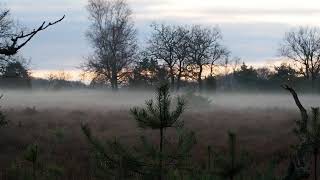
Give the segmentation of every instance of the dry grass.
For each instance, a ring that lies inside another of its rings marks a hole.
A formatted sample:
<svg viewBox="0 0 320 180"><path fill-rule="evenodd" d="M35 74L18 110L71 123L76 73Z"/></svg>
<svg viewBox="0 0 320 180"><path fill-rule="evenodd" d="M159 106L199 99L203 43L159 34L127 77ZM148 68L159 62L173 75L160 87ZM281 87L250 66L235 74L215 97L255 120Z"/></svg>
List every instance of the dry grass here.
<svg viewBox="0 0 320 180"><path fill-rule="evenodd" d="M91 128L96 136L102 139L110 139L116 137L125 143L136 144L138 137L145 132L136 127L134 120L130 117L128 109L109 108L104 110L67 110L56 108L51 108L34 111L30 111L30 109L7 109L6 113L10 122L8 127L1 129L0 134L0 157L1 161L0 165L1 169L8 168L14 159L21 159L22 155L28 144L35 142L40 145L42 154L42 160L51 163L61 165L65 170L67 177L89 177L89 146L85 138L80 129L81 122L89 122ZM292 133L293 122L295 118L299 116L296 111L292 110L276 109L233 109L217 108L214 110L210 110L199 112L186 112L183 117L187 128L196 132L198 143L195 149L195 158L199 160L205 158L205 150L207 145L213 145L214 147L221 148L225 146L227 138L227 131L231 130L237 133L242 147L249 151L255 159L257 163L266 162L277 152L286 152L289 146L294 140ZM156 138L155 134L147 131L152 137Z"/></svg>
<svg viewBox="0 0 320 180"><path fill-rule="evenodd" d="M90 147L80 128L81 123L88 122L95 135L102 140L116 137L127 144L136 145L140 135L147 133L149 138L157 138L157 133L142 130L137 127L135 122L129 113L129 108L142 103L154 95L150 92L140 93L135 92L115 94L91 91L81 92L56 92L52 93L42 92L9 92L5 94L2 105L10 122L8 126L0 129L0 170L7 169L14 160L20 161L27 146L32 143L38 143L41 149L41 160L47 164L56 164L63 167L67 179L90 179ZM219 149L226 147L228 130L236 132L238 136L238 143L251 154L257 164L263 164L269 161L276 154L287 154L288 150L295 140L292 130L295 122L299 116L298 112L290 95L278 95L264 94L252 95L217 94L212 96L213 106L205 110L197 110L187 109L183 116L187 128L196 132L198 142L194 151L195 160L205 160L206 145L210 145ZM308 107L317 103L320 97L307 95L302 97L302 102ZM173 132L169 132L168 139L173 139Z"/></svg>

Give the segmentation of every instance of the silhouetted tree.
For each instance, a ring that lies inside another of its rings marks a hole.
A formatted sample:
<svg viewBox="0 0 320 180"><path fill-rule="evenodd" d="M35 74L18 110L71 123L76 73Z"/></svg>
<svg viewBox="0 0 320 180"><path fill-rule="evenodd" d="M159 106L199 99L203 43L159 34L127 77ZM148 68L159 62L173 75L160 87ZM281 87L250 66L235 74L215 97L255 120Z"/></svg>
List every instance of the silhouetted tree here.
<svg viewBox="0 0 320 180"><path fill-rule="evenodd" d="M187 71L186 67L188 64L187 60L188 60L189 47L189 43L188 39L190 31L187 27L179 26L180 27L176 27L176 33L174 47L174 53L177 60L177 90L179 90L181 86L181 78L185 76L187 76L186 75L185 71Z"/></svg>
<svg viewBox="0 0 320 180"><path fill-rule="evenodd" d="M282 44L280 48L280 55L288 58L300 64L302 68L301 72L306 79L311 80L313 89L314 88L315 82L319 74L320 68L320 29L313 27L301 27L296 30L291 31L286 33Z"/></svg>
<svg viewBox="0 0 320 180"><path fill-rule="evenodd" d="M256 69L257 73L257 78L261 80L268 80L272 74L271 70L270 69L266 67L261 67L263 68L258 68Z"/></svg>
<svg viewBox="0 0 320 180"><path fill-rule="evenodd" d="M125 0L117 0L113 1L103 0L89 0L89 3L87 7L89 14L89 18L91 21L91 26L87 33L87 36L94 49L94 55L88 58L88 62L83 67L86 71L93 72L98 77L106 82L110 83L113 90L117 90L119 83L128 77L128 68L133 62L137 50L136 37L136 30L131 16L132 12Z"/></svg>
<svg viewBox="0 0 320 180"><path fill-rule="evenodd" d="M49 73L47 78L48 80L48 87L49 89L58 90L64 88L70 87L71 82L70 84L71 75L63 70L53 73Z"/></svg>
<svg viewBox="0 0 320 180"><path fill-rule="evenodd" d="M296 80L298 77L299 73L293 68L289 65L283 63L279 66L278 67L274 67L275 73L272 74L270 78L271 82L272 81L278 82L278 84L293 84Z"/></svg>
<svg viewBox="0 0 320 180"><path fill-rule="evenodd" d="M291 93L296 104L299 110L302 118L296 121L296 126L294 130L299 140L298 144L295 147L295 151L291 157L290 160L286 174L284 178L284 180L300 180L308 178L310 175L309 168L307 164L308 160L308 151L305 146L308 141L306 134L307 134L308 128L308 123L309 117L307 111L301 103L297 94L295 90L291 87L287 85L284 85L283 88Z"/></svg>
<svg viewBox="0 0 320 180"><path fill-rule="evenodd" d="M256 70L251 66L252 67L248 67L244 62L238 71L237 69L234 73L234 76L235 80L243 86L246 87L257 87L256 84L258 78L258 74Z"/></svg>
<svg viewBox="0 0 320 180"><path fill-rule="evenodd" d="M24 46L38 33L46 29L51 26L56 24L62 21L65 17L65 16L56 21L48 23L44 21L39 27L28 32L24 30L18 30L13 27L14 25L12 18L10 16L10 11L7 9L0 9L0 55L2 55L9 56L14 55Z"/></svg>
<svg viewBox="0 0 320 180"><path fill-rule="evenodd" d="M205 67L212 64L218 59L222 56L221 53L226 51L222 49L221 43L222 37L220 30L217 28L208 28L196 25L191 28L189 38L189 62L192 66L196 66L195 72L197 77L195 78L197 79L200 91L202 90L202 78L203 72Z"/></svg>
<svg viewBox="0 0 320 180"><path fill-rule="evenodd" d="M158 61L165 63L165 64L169 71L169 75L171 83L171 88L175 88L175 68L177 61L177 59L175 53L177 52L176 45L177 47L177 42L178 34L176 27L168 25L162 24L161 25L155 24L150 25L153 29L152 35L148 41L148 46L147 48L151 56Z"/></svg>
<svg viewBox="0 0 320 180"><path fill-rule="evenodd" d="M129 79L128 84L129 87L151 87L155 86L158 82L162 82L166 80L166 77L161 77L161 72L162 68L158 63L158 61L146 55L141 55L141 60L138 61L133 69L132 73Z"/></svg>
<svg viewBox="0 0 320 180"><path fill-rule="evenodd" d="M29 88L31 87L31 83L30 81L31 79L29 71L26 66L26 65L23 64L23 62L17 61L9 61L3 70L2 74L1 75L1 86L7 88Z"/></svg>

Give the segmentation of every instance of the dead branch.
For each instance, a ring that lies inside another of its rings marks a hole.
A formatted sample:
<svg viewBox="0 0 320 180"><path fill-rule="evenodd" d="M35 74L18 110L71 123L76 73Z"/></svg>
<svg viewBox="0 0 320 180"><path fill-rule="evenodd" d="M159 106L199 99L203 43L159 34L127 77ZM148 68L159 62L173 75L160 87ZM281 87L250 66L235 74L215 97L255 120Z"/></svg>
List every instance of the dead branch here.
<svg viewBox="0 0 320 180"><path fill-rule="evenodd" d="M306 110L301 103L295 90L291 87L287 85L283 85L282 87L286 90L290 92L292 95L298 108L299 108L301 114L301 118L302 122L306 125L308 120L308 115ZM306 128L305 126L304 128Z"/></svg>
<svg viewBox="0 0 320 180"><path fill-rule="evenodd" d="M36 29L35 29L30 32L25 34L26 33L22 31L22 32L14 37L11 38L11 44L6 46L7 47L0 47L0 54L7 55L5 56L10 56L16 54L20 48L21 49L24 46L38 33L48 28L49 27L54 25L62 21L65 17L65 14L63 17L58 20L54 22L45 23L47 22L45 21ZM19 39L20 40L24 40L22 43L18 44Z"/></svg>

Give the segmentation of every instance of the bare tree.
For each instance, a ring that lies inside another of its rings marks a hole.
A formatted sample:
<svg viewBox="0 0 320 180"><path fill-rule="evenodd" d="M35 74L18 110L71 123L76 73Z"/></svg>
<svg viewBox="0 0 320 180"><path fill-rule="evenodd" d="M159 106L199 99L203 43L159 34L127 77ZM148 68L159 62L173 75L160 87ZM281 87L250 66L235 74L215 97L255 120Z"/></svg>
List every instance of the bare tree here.
<svg viewBox="0 0 320 180"><path fill-rule="evenodd" d="M23 47L38 33L46 29L51 26L56 24L62 21L65 17L66 16L64 16L56 21L48 23L44 21L38 28L34 29L31 31L27 32L24 30L14 30L14 24L12 19L10 16L10 11L6 9L1 9L0 12L0 55L10 56L15 54Z"/></svg>
<svg viewBox="0 0 320 180"><path fill-rule="evenodd" d="M180 26L176 28L176 33L174 47L174 52L177 63L177 72L178 70L177 77L177 90L179 90L181 86L181 78L186 75L184 75L186 70L188 56L189 46L188 35L189 37L190 30L186 27L184 27Z"/></svg>
<svg viewBox="0 0 320 180"><path fill-rule="evenodd" d="M103 77L105 81L110 83L113 90L117 90L119 85L128 74L128 67L133 63L133 59L137 49L136 38L136 30L131 17L132 13L125 0L90 0L87 8L89 12L89 18L91 21L91 26L87 33L87 36L94 49L94 55L88 59L88 61L84 66L85 70L93 73L99 78Z"/></svg>
<svg viewBox="0 0 320 180"><path fill-rule="evenodd" d="M153 32L148 42L148 48L147 48L151 55L158 61L160 61L164 62L169 70L169 75L171 83L171 88L174 88L175 82L175 66L177 62L177 60L175 54L175 50L177 32L175 27L163 24L159 25L155 24L152 24L151 27L153 28Z"/></svg>
<svg viewBox="0 0 320 180"><path fill-rule="evenodd" d="M316 80L319 74L320 68L320 29L313 27L301 27L296 30L291 31L286 33L283 42L280 47L280 55L288 58L298 63L303 67L301 72L306 79L311 79L312 83L312 87L314 87L315 80Z"/></svg>
<svg viewBox="0 0 320 180"><path fill-rule="evenodd" d="M213 76L214 71L213 73L214 66L217 60L222 59L224 59L224 63L226 70L228 67L230 51L227 48L223 46L219 43L215 43L212 50L210 68L210 76Z"/></svg>
<svg viewBox="0 0 320 180"><path fill-rule="evenodd" d="M222 57L222 54L226 54L224 48L223 50L221 44L222 36L220 30L217 28L208 28L197 25L196 25L191 28L190 32L189 41L189 60L192 65L196 65L197 69L196 75L197 73L197 79L200 91L202 90L202 78L203 72L205 67L209 65L213 65L214 62Z"/></svg>

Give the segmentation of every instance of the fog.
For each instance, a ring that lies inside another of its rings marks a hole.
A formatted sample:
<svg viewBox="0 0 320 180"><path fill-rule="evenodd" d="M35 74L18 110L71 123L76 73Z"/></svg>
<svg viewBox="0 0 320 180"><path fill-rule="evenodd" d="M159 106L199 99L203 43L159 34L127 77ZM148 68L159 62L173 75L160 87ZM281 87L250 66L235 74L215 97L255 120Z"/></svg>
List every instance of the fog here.
<svg viewBox="0 0 320 180"><path fill-rule="evenodd" d="M13 91L2 91L3 97L1 101L1 106L5 108L15 108L36 107L37 109L50 108L77 109L93 109L116 108L128 108L137 105L142 105L147 100L154 97L155 93L150 91L121 91L116 93L107 91L87 90L57 91ZM213 105L208 109L219 107L235 109L240 108L284 108L289 109L296 108L293 99L289 93L284 92L275 94L265 93L244 93L240 94L230 93L225 93L205 94L204 96L208 97L211 101ZM320 106L320 95L303 94L299 94L301 101L305 107ZM189 104L193 103L189 100ZM171 95L174 97L178 95Z"/></svg>

